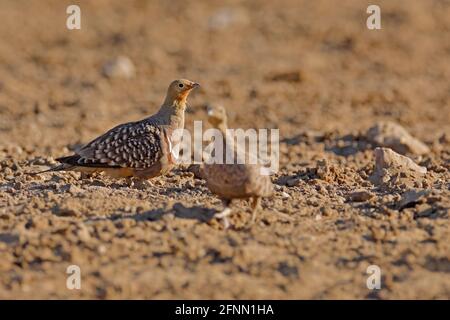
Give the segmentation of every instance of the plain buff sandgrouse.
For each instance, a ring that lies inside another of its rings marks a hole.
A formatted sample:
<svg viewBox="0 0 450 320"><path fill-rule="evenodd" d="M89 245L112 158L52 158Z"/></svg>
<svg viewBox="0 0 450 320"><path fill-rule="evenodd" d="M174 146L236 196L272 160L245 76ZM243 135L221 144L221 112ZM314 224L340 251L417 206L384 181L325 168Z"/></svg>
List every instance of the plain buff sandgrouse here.
<svg viewBox="0 0 450 320"><path fill-rule="evenodd" d="M197 83L183 79L173 81L169 86L164 102L157 113L140 121L126 123L118 125L80 148L73 155L56 159L62 164L43 172L52 171L77 171L90 174L96 172L102 172L114 178L129 178L147 179L164 174L171 170L175 163L175 157L172 151L172 147L175 143L171 138L174 130L184 128L184 114L186 107L186 101L191 90L199 86Z"/></svg>
<svg viewBox="0 0 450 320"><path fill-rule="evenodd" d="M207 187L222 200L224 206L224 210L216 214L215 217L223 220L225 229L230 225L227 218L231 212L230 205L233 199L252 199L252 224L255 220L257 211L260 207L261 197L266 197L272 195L273 191L273 185L269 176L261 174L265 168L258 164L247 164L249 163L240 164L236 162L230 164L224 163L209 163L206 161L201 167L202 176L206 181ZM209 123L221 132L223 140L223 155L231 150L226 150L227 124L227 118L225 109L221 106L212 107L210 105L207 110ZM239 152L239 146L235 146L231 152Z"/></svg>

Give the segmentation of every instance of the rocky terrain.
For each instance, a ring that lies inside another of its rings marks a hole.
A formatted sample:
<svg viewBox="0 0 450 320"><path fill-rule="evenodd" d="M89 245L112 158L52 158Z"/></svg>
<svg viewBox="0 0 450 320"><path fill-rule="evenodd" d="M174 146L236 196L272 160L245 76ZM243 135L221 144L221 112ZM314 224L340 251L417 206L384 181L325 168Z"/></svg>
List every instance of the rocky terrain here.
<svg viewBox="0 0 450 320"><path fill-rule="evenodd" d="M76 1L81 9L81 30L66 29L66 7L74 1L0 1L0 218L0 298L191 299L306 299L450 299L450 19L449 0L378 1L382 16L382 30L366 29L366 1L253 0L249 1ZM117 124L142 118L158 110L169 82L179 77L198 81L203 87L190 96L185 127L192 129L194 120L206 120L204 108L208 103L222 103L228 110L230 128L280 128L280 171L271 177L276 189L274 197L263 200L258 222L249 226L250 208L244 201L236 203L230 220L232 227L226 230L212 215L221 208L220 200L209 192L203 181L181 166L166 176L154 179L150 188L129 187L125 181L97 176L85 179L77 173L28 174L53 166L55 158L63 156ZM380 266L382 277L381 290L369 290L366 285L368 265ZM81 268L81 290L70 290L66 287L67 267L74 264Z"/></svg>

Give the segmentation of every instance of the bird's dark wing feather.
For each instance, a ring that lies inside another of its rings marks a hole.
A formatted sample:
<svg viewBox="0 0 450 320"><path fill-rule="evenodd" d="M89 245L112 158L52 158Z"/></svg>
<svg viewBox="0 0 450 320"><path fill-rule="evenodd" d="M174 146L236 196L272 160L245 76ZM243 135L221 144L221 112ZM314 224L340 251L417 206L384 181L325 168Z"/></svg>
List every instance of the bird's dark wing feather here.
<svg viewBox="0 0 450 320"><path fill-rule="evenodd" d="M162 149L163 129L144 121L123 124L116 127L82 147L75 155L58 159L61 162L80 166L103 167L125 167L139 169L149 168L159 160L163 154Z"/></svg>

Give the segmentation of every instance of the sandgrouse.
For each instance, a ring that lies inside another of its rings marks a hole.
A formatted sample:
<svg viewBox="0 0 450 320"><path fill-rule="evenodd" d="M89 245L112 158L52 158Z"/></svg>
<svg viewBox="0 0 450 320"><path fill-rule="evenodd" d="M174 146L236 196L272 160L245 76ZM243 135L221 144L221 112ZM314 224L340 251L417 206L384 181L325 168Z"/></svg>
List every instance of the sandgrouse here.
<svg viewBox="0 0 450 320"><path fill-rule="evenodd" d="M43 172L52 171L77 171L90 174L96 172L102 172L114 178L126 178L130 180L135 177L142 180L165 174L171 170L175 163L175 157L171 147L177 142L172 140L172 134L175 129L184 129L184 115L187 98L191 90L199 86L197 83L183 79L173 81L169 86L164 102L156 114L139 121L120 124L83 146L73 155L56 159L62 164Z"/></svg>
<svg viewBox="0 0 450 320"><path fill-rule="evenodd" d="M261 197L271 196L273 192L273 185L269 176L261 174L265 168L258 164L240 164L236 162L228 164L224 161L221 163L209 163L207 160L201 167L201 175L206 181L208 188L222 200L225 209L214 216L217 218L223 219L224 227L228 229L229 223L227 217L231 212L230 205L233 199L252 199L252 224L255 220L257 211L260 207ZM227 149L226 143L227 131L227 118L225 109L221 106L213 107L209 106L207 111L210 124L221 132L223 140L223 156L225 161L225 153L231 151ZM231 152L242 152L238 150L239 146L235 146Z"/></svg>

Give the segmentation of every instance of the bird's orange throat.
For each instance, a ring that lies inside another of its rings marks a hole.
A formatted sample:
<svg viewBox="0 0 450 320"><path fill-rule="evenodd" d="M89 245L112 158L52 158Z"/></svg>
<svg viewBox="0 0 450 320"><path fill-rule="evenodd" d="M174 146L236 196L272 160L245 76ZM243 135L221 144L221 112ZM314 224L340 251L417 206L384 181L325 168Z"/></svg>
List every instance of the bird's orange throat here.
<svg viewBox="0 0 450 320"><path fill-rule="evenodd" d="M185 107L186 105L187 98L190 92L190 90L186 90L186 91L179 93L175 99L175 103L177 106L181 106Z"/></svg>

